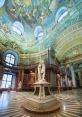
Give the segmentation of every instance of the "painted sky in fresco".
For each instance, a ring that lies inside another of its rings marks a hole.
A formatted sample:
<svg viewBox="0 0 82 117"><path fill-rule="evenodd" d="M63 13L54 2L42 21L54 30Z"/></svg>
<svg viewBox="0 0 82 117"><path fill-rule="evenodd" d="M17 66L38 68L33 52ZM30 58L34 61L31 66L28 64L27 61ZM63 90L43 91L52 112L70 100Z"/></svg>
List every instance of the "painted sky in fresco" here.
<svg viewBox="0 0 82 117"><path fill-rule="evenodd" d="M43 30L45 30L54 24L57 23L56 18L57 20L56 15L59 9L63 8L61 7L66 7L67 9L69 8L69 4L67 3L70 3L69 0L0 0L0 23L2 24L6 24L9 29L10 32L13 32L13 25L15 21L16 23L16 21L21 23L21 24L24 28L24 33L21 33L23 37L27 37L27 41L28 39L32 39L34 38L36 39L34 35L34 31L37 26L41 26ZM62 12L58 12L61 14L58 14L58 19L62 14ZM20 28L19 26L18 29ZM78 0L74 0L76 1Z"/></svg>

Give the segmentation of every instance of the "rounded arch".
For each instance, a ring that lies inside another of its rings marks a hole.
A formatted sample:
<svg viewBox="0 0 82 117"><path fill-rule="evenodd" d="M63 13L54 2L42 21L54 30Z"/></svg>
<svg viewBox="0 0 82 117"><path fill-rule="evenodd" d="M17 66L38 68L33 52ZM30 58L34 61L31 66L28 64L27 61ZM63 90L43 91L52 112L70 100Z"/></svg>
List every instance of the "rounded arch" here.
<svg viewBox="0 0 82 117"><path fill-rule="evenodd" d="M80 27L82 23L82 22L79 22L75 23L75 24L68 27L64 32L60 34L55 42L54 47L55 45L56 54L57 58L61 59L59 60L63 59L64 56L67 51L73 47L78 45L81 44L82 44L82 34L81 36L82 28Z"/></svg>
<svg viewBox="0 0 82 117"><path fill-rule="evenodd" d="M5 0L0 0L0 8L3 7L3 6L5 2Z"/></svg>
<svg viewBox="0 0 82 117"><path fill-rule="evenodd" d="M21 35L25 34L24 33L24 27L22 23L18 21L15 21L13 24L13 31L18 34Z"/></svg>
<svg viewBox="0 0 82 117"><path fill-rule="evenodd" d="M77 36L76 38L75 38L71 41L69 43L65 42L64 43L62 47L58 52L56 56L61 60L64 56L67 51L72 48L78 45L82 44L82 39L80 37L79 40Z"/></svg>
<svg viewBox="0 0 82 117"><path fill-rule="evenodd" d="M43 28L41 26L37 26L34 31L34 35L37 40L41 40L43 36Z"/></svg>
<svg viewBox="0 0 82 117"><path fill-rule="evenodd" d="M5 62L6 56L8 54L10 54L14 56L15 57L14 66L17 66L18 65L20 60L19 57L18 53L13 50L9 50L11 49L7 50L4 52L4 56L3 57L5 58L3 58Z"/></svg>

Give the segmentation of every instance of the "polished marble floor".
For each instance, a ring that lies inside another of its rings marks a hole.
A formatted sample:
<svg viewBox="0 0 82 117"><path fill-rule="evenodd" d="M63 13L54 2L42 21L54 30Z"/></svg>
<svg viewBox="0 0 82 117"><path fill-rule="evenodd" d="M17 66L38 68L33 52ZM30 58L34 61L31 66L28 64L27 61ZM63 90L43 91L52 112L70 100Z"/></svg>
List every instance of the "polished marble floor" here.
<svg viewBox="0 0 82 117"><path fill-rule="evenodd" d="M4 92L1 94L0 95L0 117L82 117L82 89L72 89L74 90L70 90L62 92L59 94L55 92L54 94L54 98L55 97L60 101L62 105L60 110L58 110L55 112L43 114L35 113L25 112L27 111L23 110L22 105L27 99L29 97L33 95L32 92L11 92L7 93L9 92Z"/></svg>

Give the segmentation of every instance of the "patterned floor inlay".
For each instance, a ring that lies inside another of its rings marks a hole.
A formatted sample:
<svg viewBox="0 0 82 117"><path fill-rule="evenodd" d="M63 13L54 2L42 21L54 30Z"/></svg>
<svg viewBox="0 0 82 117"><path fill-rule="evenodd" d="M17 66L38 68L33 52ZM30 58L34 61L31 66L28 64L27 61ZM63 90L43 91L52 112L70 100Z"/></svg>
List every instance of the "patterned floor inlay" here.
<svg viewBox="0 0 82 117"><path fill-rule="evenodd" d="M4 92L1 94L0 95L0 117L82 117L82 89L78 89L76 90L72 90L63 92L59 94L54 94L54 97L58 98L56 99L60 101L62 105L61 109L57 111L52 113L42 114L33 113L27 112L24 110L23 111L22 105L27 99L28 97L32 96L32 93L28 92L9 92L11 93Z"/></svg>

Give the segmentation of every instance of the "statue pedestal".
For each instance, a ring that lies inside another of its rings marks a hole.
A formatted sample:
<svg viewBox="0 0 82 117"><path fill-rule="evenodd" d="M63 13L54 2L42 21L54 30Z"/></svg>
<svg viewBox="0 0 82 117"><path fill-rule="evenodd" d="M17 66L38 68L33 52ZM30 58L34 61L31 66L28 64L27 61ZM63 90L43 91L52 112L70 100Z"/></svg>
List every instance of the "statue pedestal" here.
<svg viewBox="0 0 82 117"><path fill-rule="evenodd" d="M51 93L50 90L50 83L49 83L45 80L40 80L35 83L34 84L34 93L33 97L27 99L27 103L26 101L25 104L23 106L25 109L33 112L41 112L39 113L50 112L56 110L60 108L60 104L59 101L57 101Z"/></svg>
<svg viewBox="0 0 82 117"><path fill-rule="evenodd" d="M44 80L40 80L35 83L34 84L34 95L39 97L41 99L45 98L46 96L50 96L51 95L50 88L50 83L49 83Z"/></svg>

